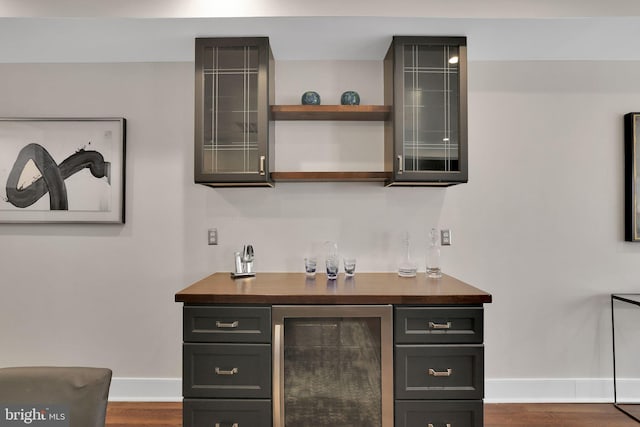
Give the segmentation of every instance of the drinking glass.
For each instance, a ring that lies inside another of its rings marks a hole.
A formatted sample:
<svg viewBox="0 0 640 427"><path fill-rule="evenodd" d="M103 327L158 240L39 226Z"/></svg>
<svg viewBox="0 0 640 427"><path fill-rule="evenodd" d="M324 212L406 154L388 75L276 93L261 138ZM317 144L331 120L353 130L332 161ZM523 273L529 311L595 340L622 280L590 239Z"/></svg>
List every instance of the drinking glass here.
<svg viewBox="0 0 640 427"><path fill-rule="evenodd" d="M337 278L339 266L339 260L337 256L327 256L326 261L326 266L327 278L330 280L334 280Z"/></svg>
<svg viewBox="0 0 640 427"><path fill-rule="evenodd" d="M327 274L328 280L334 280L337 278L339 267L339 261L338 246L336 242L328 241L325 243L327 252L325 260Z"/></svg>
<svg viewBox="0 0 640 427"><path fill-rule="evenodd" d="M355 274L356 263L356 259L354 258L344 258L343 261L344 269L346 278L347 277L353 277Z"/></svg>
<svg viewBox="0 0 640 427"><path fill-rule="evenodd" d="M309 277L315 277L316 273L317 264L317 260L316 257L309 257L304 259L305 263L305 268L306 276Z"/></svg>
<svg viewBox="0 0 640 427"><path fill-rule="evenodd" d="M427 250L426 269L426 273L429 278L433 278L437 279L442 277L442 274L440 266L440 248L438 244L438 234L437 229L433 228L430 233L430 244Z"/></svg>

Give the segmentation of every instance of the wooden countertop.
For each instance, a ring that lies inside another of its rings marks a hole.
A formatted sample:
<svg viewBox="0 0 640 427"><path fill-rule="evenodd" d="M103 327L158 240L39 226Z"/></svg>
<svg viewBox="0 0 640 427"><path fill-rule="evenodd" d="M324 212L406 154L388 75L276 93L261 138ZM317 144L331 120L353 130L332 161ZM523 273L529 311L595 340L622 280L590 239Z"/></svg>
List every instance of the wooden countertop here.
<svg viewBox="0 0 640 427"><path fill-rule="evenodd" d="M432 304L472 304L491 303L492 295L452 277L445 275L440 279L428 279L425 273L419 273L415 278L403 278L394 273L358 273L352 278L347 279L341 273L336 281L328 281L325 274L317 274L314 279L307 279L304 273L257 273L256 277L237 279L232 279L229 273L215 273L176 293L174 301L186 303L247 304Z"/></svg>

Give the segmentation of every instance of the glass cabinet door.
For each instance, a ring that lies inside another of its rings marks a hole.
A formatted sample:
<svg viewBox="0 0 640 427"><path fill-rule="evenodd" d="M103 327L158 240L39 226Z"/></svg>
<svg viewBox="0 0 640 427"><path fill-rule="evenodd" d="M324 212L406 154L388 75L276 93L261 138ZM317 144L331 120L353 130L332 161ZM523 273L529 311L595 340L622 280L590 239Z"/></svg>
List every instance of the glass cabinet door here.
<svg viewBox="0 0 640 427"><path fill-rule="evenodd" d="M393 427L392 311L391 306L274 306L272 312L274 327L274 394L274 427L330 427L339 426L362 427Z"/></svg>
<svg viewBox="0 0 640 427"><path fill-rule="evenodd" d="M196 182L214 185L266 185L270 184L269 173L268 145L269 121L268 117L269 97L269 63L273 62L267 38L209 38L196 40L196 135L195 176Z"/></svg>
<svg viewBox="0 0 640 427"><path fill-rule="evenodd" d="M466 39L462 37L443 38L421 37L394 37L391 49L385 61L393 61L393 83L389 75L384 76L387 85L393 84L394 122L393 127L394 178L396 182L425 183L445 185L467 181L466 78ZM386 74L391 73L391 67L386 66Z"/></svg>

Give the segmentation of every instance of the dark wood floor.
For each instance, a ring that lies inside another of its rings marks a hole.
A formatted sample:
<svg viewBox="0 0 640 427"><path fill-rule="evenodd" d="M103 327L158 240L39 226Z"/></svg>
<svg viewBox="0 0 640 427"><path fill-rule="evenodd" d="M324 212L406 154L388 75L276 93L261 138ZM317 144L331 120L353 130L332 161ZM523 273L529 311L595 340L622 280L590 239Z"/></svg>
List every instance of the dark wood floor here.
<svg viewBox="0 0 640 427"><path fill-rule="evenodd" d="M617 409L611 404L485 404L485 427L592 427L639 427L640 424Z"/></svg>
<svg viewBox="0 0 640 427"><path fill-rule="evenodd" d="M618 427L640 427L638 423L619 411L611 404L485 404L485 427ZM132 427L139 426L182 427L181 403L147 403L111 402L108 406L106 427Z"/></svg>

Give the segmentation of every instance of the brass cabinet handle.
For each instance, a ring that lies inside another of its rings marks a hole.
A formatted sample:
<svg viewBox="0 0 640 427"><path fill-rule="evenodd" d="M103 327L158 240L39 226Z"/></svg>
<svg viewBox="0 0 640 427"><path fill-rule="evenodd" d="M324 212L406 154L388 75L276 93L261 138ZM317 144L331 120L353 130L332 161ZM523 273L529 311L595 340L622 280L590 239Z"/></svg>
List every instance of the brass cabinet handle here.
<svg viewBox="0 0 640 427"><path fill-rule="evenodd" d="M401 155L399 155L397 156L398 160L398 173L403 173L403 156Z"/></svg>
<svg viewBox="0 0 640 427"><path fill-rule="evenodd" d="M264 156L260 156L260 172L259 170L260 175L265 175L265 163L266 157Z"/></svg>
<svg viewBox="0 0 640 427"><path fill-rule="evenodd" d="M218 375L234 375L238 373L238 368L233 368L230 370L223 370L218 367L215 367L215 373Z"/></svg>
<svg viewBox="0 0 640 427"><path fill-rule="evenodd" d="M428 371L428 375L436 377L448 377L452 375L453 369L449 368L445 371L437 371L429 367Z"/></svg>
<svg viewBox="0 0 640 427"><path fill-rule="evenodd" d="M430 321L429 322L429 328L432 329L450 329L451 327L451 322L441 323L437 323Z"/></svg>
<svg viewBox="0 0 640 427"><path fill-rule="evenodd" d="M238 320L231 323L226 323L218 321L216 321L216 327L221 328L237 328L239 324Z"/></svg>
<svg viewBox="0 0 640 427"><path fill-rule="evenodd" d="M430 423L429 422L428 427L434 427L434 424ZM447 422L446 427L452 427L452 424L448 423ZM217 425L216 427L218 427Z"/></svg>
<svg viewBox="0 0 640 427"><path fill-rule="evenodd" d="M230 426L233 427L239 427L239 423L234 423ZM215 427L221 427L221 423L215 423ZM432 427L431 425L430 427Z"/></svg>

